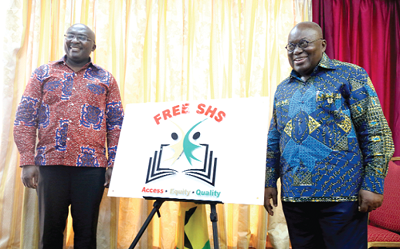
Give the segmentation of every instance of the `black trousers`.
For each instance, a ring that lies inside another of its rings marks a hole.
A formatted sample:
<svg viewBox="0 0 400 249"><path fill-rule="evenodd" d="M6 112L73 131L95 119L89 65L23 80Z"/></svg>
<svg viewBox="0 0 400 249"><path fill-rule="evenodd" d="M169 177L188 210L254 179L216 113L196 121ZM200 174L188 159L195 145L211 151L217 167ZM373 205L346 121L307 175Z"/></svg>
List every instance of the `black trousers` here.
<svg viewBox="0 0 400 249"><path fill-rule="evenodd" d="M39 166L39 179L37 191L39 203L40 243L40 249L62 249L63 245L63 234L65 229L69 205L71 205L71 214L73 219L74 241L74 249L96 249L96 238L99 209L104 190L105 174L105 168L80 167L60 166Z"/></svg>
<svg viewBox="0 0 400 249"><path fill-rule="evenodd" d="M331 249L366 249L368 241L367 227L368 213L362 213L358 211L358 202L339 202L335 203L313 202L302 203L282 202L284 214L287 222L291 243L293 249L322 249L326 248Z"/></svg>

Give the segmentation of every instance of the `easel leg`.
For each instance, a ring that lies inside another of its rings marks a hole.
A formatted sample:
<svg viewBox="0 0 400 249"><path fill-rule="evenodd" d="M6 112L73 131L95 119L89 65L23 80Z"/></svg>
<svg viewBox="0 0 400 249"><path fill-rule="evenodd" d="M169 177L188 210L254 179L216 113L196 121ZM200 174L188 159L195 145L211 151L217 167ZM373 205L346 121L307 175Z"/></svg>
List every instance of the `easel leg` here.
<svg viewBox="0 0 400 249"><path fill-rule="evenodd" d="M156 212L157 212L158 216L160 217L159 209L165 200L156 200L153 205L153 208L151 212L147 218L145 222L129 248L129 249L133 249L137 244L139 240L143 234L150 222Z"/></svg>
<svg viewBox="0 0 400 249"><path fill-rule="evenodd" d="M214 203L212 203L210 204L211 208L210 219L212 223L213 231L214 249L219 249L218 233L217 222L218 221L216 209L216 204Z"/></svg>

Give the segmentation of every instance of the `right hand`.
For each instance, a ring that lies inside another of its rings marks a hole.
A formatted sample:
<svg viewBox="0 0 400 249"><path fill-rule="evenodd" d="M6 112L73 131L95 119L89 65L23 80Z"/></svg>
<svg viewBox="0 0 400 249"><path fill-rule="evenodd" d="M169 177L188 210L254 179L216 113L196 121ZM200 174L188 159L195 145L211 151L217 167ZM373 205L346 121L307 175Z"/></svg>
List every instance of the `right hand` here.
<svg viewBox="0 0 400 249"><path fill-rule="evenodd" d="M38 184L39 172L39 166L33 165L26 165L28 166L23 166L23 168L21 174L21 180L25 187L36 189Z"/></svg>
<svg viewBox="0 0 400 249"><path fill-rule="evenodd" d="M266 189L265 187L264 198L264 206L269 215L273 216L274 212L273 211L273 207L277 207L277 190L276 188L268 187ZM272 206L270 200L271 198L273 202L273 206Z"/></svg>

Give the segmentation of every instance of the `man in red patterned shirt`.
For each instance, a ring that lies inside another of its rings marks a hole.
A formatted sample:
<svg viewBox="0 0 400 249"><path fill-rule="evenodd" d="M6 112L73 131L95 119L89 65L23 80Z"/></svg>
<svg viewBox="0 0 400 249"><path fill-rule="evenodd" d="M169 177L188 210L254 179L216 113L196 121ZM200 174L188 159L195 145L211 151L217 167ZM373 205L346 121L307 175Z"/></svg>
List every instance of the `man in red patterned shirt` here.
<svg viewBox="0 0 400 249"><path fill-rule="evenodd" d="M94 32L84 24L73 24L65 34L64 47L66 54L62 59L41 66L34 71L27 85L17 110L14 126L14 139L20 153L21 178L24 185L37 190L39 205L40 237L40 248L49 248L54 249L63 247L63 233L65 228L69 205L71 205L71 214L73 218L74 240L74 248L96 248L96 236L99 208L104 189L109 185L123 119L123 109L117 83L111 73L92 63L90 55L96 48ZM39 140L36 146L36 132Z"/></svg>

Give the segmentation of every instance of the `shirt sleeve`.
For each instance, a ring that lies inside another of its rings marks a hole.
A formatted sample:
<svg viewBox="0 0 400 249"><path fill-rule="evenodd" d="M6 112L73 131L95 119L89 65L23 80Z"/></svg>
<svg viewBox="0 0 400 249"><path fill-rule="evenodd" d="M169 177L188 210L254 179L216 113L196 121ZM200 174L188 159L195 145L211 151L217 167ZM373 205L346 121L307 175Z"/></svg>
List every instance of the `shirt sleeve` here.
<svg viewBox="0 0 400 249"><path fill-rule="evenodd" d="M276 188L277 179L279 178L280 151L279 144L280 138L280 134L277 128L276 109L275 102L274 104L273 111L273 115L271 121L268 135L267 144L267 153L266 170L266 174L265 187L272 187Z"/></svg>
<svg viewBox="0 0 400 249"><path fill-rule="evenodd" d="M117 150L119 138L122 126L124 115L123 107L121 101L120 92L116 81L114 77L111 77L107 99L106 108L106 115L107 137L108 163L108 167L113 167Z"/></svg>
<svg viewBox="0 0 400 249"><path fill-rule="evenodd" d="M352 120L359 140L359 145L363 155L365 173L362 185L362 189L381 194L383 194L384 180L386 176L388 167L388 163L393 155L394 151L394 146L391 132L382 110L377 94L371 81L365 70L361 68L356 68L356 73L350 79L350 96L349 101Z"/></svg>
<svg viewBox="0 0 400 249"><path fill-rule="evenodd" d="M31 165L35 165L35 153L36 135L38 124L38 119L40 107L42 100L42 94L41 87L43 79L48 75L48 65L43 65L35 70L32 74L29 80L20 102L17 108L16 117L14 123L14 140L19 151L20 155L20 166Z"/></svg>

